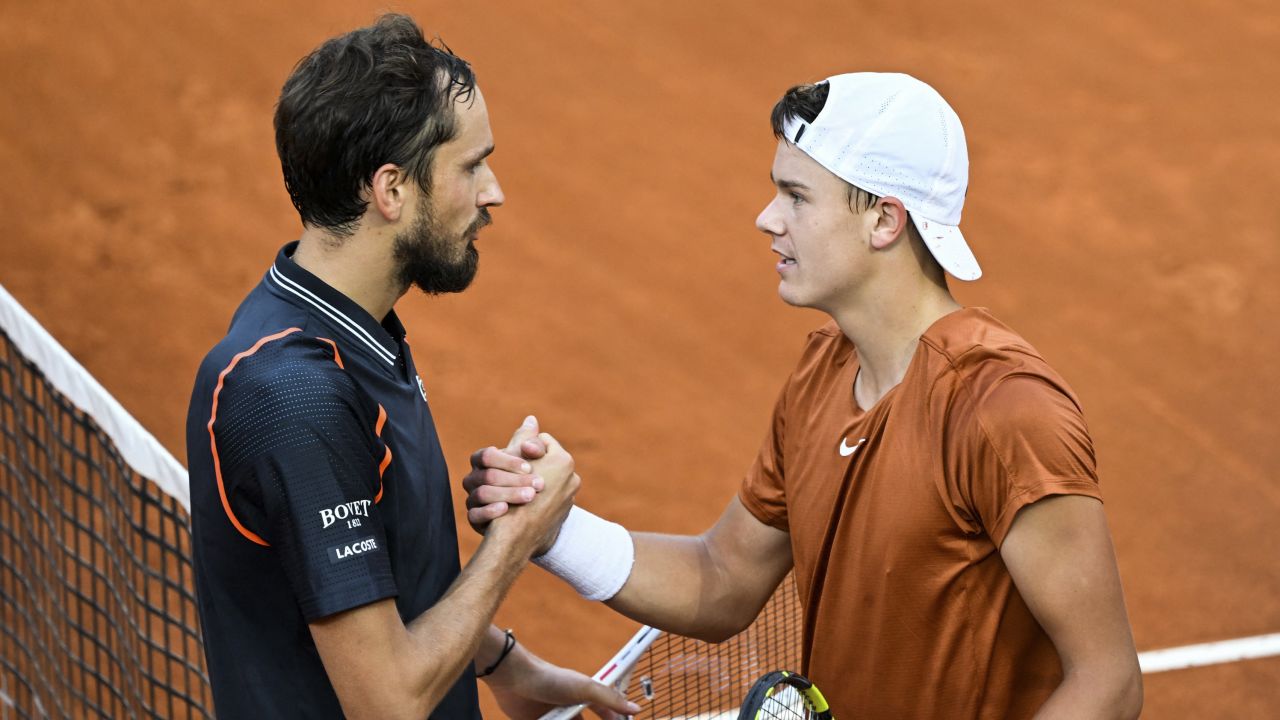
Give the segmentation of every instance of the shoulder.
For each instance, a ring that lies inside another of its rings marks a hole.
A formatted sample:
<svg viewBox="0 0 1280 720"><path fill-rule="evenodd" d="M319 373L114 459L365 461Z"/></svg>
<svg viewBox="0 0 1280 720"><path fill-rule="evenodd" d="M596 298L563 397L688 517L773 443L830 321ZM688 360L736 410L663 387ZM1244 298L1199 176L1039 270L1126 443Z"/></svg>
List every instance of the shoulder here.
<svg viewBox="0 0 1280 720"><path fill-rule="evenodd" d="M922 335L921 342L945 359L956 370L971 370L991 364L1014 363L1025 360L1044 363L1038 351L1017 332L997 319L983 308L963 308L939 319Z"/></svg>
<svg viewBox="0 0 1280 720"><path fill-rule="evenodd" d="M277 413L290 414L303 413L316 402L338 403L355 407L363 405L359 389L351 375L346 372L340 352L333 341L308 333L305 327L275 328L256 338L257 333L233 332L209 354L202 372L213 387L212 394L216 415L223 418L247 411L259 411L268 407Z"/></svg>
<svg viewBox="0 0 1280 720"><path fill-rule="evenodd" d="M262 356L270 355L284 347L296 348L305 337L316 335L310 329L312 320L306 312L279 299L266 288L264 283L260 283L244 299L236 310L225 334L207 353L199 366L198 381L216 381L220 375L243 356L255 354L266 345L270 350Z"/></svg>
<svg viewBox="0 0 1280 720"><path fill-rule="evenodd" d="M942 319L920 339L935 356L938 379L951 379L965 397L959 400L971 402L981 408L1000 412L1025 411L1027 404L1033 408L1044 402L1058 403L1063 398L1078 409L1078 399L1065 380L1026 339L983 309L966 308Z"/></svg>
<svg viewBox="0 0 1280 720"><path fill-rule="evenodd" d="M946 434L967 447L994 446L1002 457L1016 455L1015 450L1066 444L1084 450L1092 447L1080 400L1064 378L1050 366L1036 349L1019 334L981 309L964 309L941 320L921 338L931 355L927 404L937 426L950 428Z"/></svg>

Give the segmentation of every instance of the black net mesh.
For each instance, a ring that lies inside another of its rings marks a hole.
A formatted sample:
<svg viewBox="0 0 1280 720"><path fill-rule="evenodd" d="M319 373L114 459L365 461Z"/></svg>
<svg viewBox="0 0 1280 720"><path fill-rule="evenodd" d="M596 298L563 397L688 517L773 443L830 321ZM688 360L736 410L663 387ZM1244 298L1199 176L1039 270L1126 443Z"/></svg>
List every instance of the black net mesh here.
<svg viewBox="0 0 1280 720"><path fill-rule="evenodd" d="M194 593L188 517L180 503L131 469L93 419L70 404L0 330L0 631L0 718L211 718L212 701L204 661Z"/></svg>
<svg viewBox="0 0 1280 720"><path fill-rule="evenodd" d="M788 575L754 623L744 631L724 642L713 644L669 634L661 635L637 663L627 688L628 697L644 708L635 718L698 718L704 720L718 717L735 718L747 692L760 677L773 670L801 671L801 613L793 575Z"/></svg>

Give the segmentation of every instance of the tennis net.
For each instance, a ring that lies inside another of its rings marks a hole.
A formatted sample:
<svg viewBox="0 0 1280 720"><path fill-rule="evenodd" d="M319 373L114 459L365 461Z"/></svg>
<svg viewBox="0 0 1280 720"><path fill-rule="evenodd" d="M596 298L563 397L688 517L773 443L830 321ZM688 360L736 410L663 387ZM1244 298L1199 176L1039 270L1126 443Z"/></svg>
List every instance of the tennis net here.
<svg viewBox="0 0 1280 720"><path fill-rule="evenodd" d="M0 718L213 718L212 698L203 656L190 551L187 471L135 420L0 285ZM645 709L640 718L715 717L734 711L755 678L772 668L800 669L800 614L793 579L788 577L753 626L731 639L715 645L674 635L662 635L637 662L628 691Z"/></svg>
<svg viewBox="0 0 1280 720"><path fill-rule="evenodd" d="M793 575L789 573L754 622L746 629L724 642L713 644L673 634L661 635L637 662L626 688L627 697L644 708L635 718L715 720L736 718L747 691L758 678L767 672L780 669L801 671L801 612Z"/></svg>
<svg viewBox="0 0 1280 720"><path fill-rule="evenodd" d="M211 718L212 703L199 631L190 548L186 471L0 286L0 718Z"/></svg>

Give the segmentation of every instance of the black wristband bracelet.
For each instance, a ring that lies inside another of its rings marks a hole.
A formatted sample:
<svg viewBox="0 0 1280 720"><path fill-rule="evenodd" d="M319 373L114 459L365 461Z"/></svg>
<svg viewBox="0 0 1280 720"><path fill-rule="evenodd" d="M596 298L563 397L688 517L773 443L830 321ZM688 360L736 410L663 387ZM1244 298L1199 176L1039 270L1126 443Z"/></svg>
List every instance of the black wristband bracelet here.
<svg viewBox="0 0 1280 720"><path fill-rule="evenodd" d="M477 679L493 674L517 643L512 629L505 630L505 637L504 646L498 658L488 667L482 671L476 674Z"/></svg>

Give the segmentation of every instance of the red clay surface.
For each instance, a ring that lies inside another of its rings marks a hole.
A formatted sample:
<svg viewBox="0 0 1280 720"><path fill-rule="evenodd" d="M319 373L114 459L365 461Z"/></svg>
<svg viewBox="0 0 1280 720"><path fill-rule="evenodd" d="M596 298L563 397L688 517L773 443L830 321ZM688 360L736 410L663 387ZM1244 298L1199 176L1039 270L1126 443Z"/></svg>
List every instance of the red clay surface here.
<svg viewBox="0 0 1280 720"><path fill-rule="evenodd" d="M776 297L772 255L751 221L770 194L768 109L787 85L849 70L902 70L926 79L950 99L967 126L973 170L964 226L987 275L956 290L964 303L989 307L1029 338L1072 383L1087 407L1138 646L1147 649L1280 631L1280 443L1277 438L1280 272L1280 103L1280 9L1262 0L1050 4L970 3L607 3L578 0L558 3L400 3L478 68L499 146L493 162L509 200L481 241L482 269L476 285L462 297L408 297L400 306L457 476L473 448L501 440L531 410L575 452L586 484L581 503L639 530L698 531L717 517L757 448L774 396L818 314L786 308ZM200 356L221 334L237 302L299 226L279 178L270 120L274 99L293 62L326 37L370 21L385 2L102 3L81 1L0 5L0 280L181 459L188 385ZM635 627L534 570L521 580L497 620L549 659L593 670ZM1275 717L1280 710L1280 658L1148 676L1146 718ZM477 542L464 527L464 554Z"/></svg>

